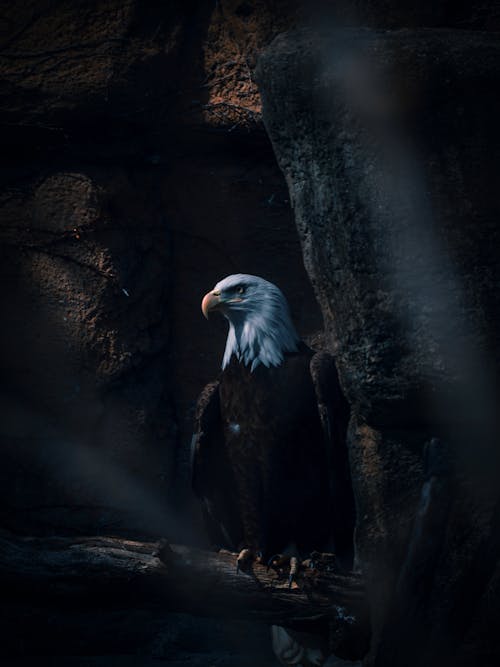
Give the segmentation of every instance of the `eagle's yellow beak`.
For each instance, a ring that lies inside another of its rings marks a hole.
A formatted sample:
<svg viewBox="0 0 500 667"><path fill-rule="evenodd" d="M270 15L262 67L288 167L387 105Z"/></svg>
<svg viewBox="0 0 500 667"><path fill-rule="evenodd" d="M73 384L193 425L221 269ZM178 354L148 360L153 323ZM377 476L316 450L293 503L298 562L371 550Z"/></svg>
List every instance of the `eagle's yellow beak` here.
<svg viewBox="0 0 500 667"><path fill-rule="evenodd" d="M201 304L201 308L204 315L208 320L209 312L217 308L221 303L220 292L213 290L204 296Z"/></svg>

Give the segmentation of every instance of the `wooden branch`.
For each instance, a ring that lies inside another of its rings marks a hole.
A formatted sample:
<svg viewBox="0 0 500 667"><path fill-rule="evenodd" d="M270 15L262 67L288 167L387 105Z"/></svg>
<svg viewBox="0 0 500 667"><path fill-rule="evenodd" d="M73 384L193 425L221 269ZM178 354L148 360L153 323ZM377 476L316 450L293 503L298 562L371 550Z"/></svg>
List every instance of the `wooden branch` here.
<svg viewBox="0 0 500 667"><path fill-rule="evenodd" d="M297 586L289 590L286 576L255 563L248 574L236 572L236 555L227 551L209 552L181 546L167 546L152 542L142 542L113 537L63 538L26 538L0 533L0 584L3 604L28 605L36 601L61 609L96 605L99 609L125 607L133 613L139 609L152 611L160 617L171 611L186 611L195 614L257 620L263 622L286 625L301 621L327 617L340 627L348 626L351 632L356 626L365 624L365 604L362 580L356 575L345 576L329 571L305 570L299 577Z"/></svg>

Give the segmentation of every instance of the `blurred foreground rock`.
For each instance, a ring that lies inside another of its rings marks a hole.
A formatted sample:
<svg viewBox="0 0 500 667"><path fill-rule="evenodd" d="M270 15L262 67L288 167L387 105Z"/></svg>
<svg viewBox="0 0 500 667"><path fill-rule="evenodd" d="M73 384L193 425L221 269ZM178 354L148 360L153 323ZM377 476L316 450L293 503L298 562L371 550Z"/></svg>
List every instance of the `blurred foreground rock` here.
<svg viewBox="0 0 500 667"><path fill-rule="evenodd" d="M499 563L497 416L498 398L499 285L500 210L497 188L500 136L497 118L500 51L495 35L477 32L428 30L387 32L355 30L296 31L279 36L261 57L258 70L265 123L288 184L307 269L322 309L329 348L336 354L342 384L353 409L350 430L350 453L358 516L356 535L357 562L370 579L374 636L370 658L378 665L494 664L499 658L498 636L492 625L500 612L497 578ZM450 497L433 505L426 539L432 541L431 553L424 546L415 515L429 501L424 480L450 474ZM453 461L447 472L430 462L424 471L424 445L433 435L442 437L435 456ZM419 589L418 602L405 601L395 591ZM409 558L413 568L402 566Z"/></svg>

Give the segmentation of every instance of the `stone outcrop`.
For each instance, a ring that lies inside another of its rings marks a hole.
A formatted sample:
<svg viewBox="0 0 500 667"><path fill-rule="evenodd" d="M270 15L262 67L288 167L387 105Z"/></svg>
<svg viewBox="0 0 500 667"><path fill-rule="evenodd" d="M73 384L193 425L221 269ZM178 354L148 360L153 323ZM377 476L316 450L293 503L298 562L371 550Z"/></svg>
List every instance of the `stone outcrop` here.
<svg viewBox="0 0 500 667"><path fill-rule="evenodd" d="M218 373L226 333L223 321L206 324L200 312L200 297L222 276L238 270L264 275L281 285L289 295L295 319L303 335L321 329L321 317L304 270L285 185L260 120L260 97L252 75L257 51L277 33L290 25L290 14L265 3L245 8L242 3L171 2L163 7L127 2L42 4L31 1L4 13L0 39L0 134L3 142L0 229L3 322L1 347L3 417L0 515L5 526L27 532L112 532L119 530L174 535L177 540L201 538L178 513L189 488L189 446L194 405L201 388Z"/></svg>
<svg viewBox="0 0 500 667"><path fill-rule="evenodd" d="M443 655L464 661L474 624L494 581L498 552L468 610L459 614L451 601L484 557L484 544L497 540L495 513L496 491L482 478L493 463L496 415L495 379L499 370L490 361L498 358L499 266L498 200L495 183L500 143L496 115L499 53L496 37L487 33L441 30L380 32L364 29L297 31L279 36L263 54L258 69L265 123L287 182L308 272L323 312L327 344L336 355L341 381L353 411L350 428L350 455L357 507L356 547L359 566L371 573L374 640L371 657L379 655L380 664L443 664ZM394 600L394 589L404 590L421 565L433 561L420 585L428 590L413 617ZM426 510L425 497L430 479L440 489L438 507L451 506L450 515L431 520L424 530L415 517ZM448 491L443 502L441 479L446 467L435 462L452 458L457 479L481 476L482 499L476 485ZM378 645L386 611L397 607L386 635L394 640L400 623L407 644L386 651ZM435 442L424 466L424 445L434 435L443 439ZM421 548L422 534L435 543L432 556ZM416 566L403 582L404 563ZM488 645L484 635L475 648ZM439 627L427 627L431 616Z"/></svg>
<svg viewBox="0 0 500 667"><path fill-rule="evenodd" d="M112 507L134 514L139 526L145 517L139 498L150 495L160 504L161 479L167 472L169 447L173 448L172 408L165 380L165 361L168 350L169 328L165 305L169 288L169 246L167 232L155 201L156 195L144 174L128 172L124 169L106 170L84 165L72 168L59 166L22 180L22 187L5 190L2 203L3 220L2 273L4 277L2 355L5 382L2 389L3 475L2 519L9 525L21 525L24 530L37 530L37 519L64 530L97 522L101 530L115 529ZM156 506L152 499L144 504Z"/></svg>

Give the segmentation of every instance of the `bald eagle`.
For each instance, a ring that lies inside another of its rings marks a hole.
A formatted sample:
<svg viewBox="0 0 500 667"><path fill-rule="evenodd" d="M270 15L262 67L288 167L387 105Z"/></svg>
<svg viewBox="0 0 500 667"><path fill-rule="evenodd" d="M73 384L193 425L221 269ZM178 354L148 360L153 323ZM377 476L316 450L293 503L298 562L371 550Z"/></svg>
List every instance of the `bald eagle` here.
<svg viewBox="0 0 500 667"><path fill-rule="evenodd" d="M229 329L219 378L205 387L198 401L192 453L192 479L194 491L202 500L207 531L212 543L235 550L249 549L267 556L293 548L301 555L333 546L336 553L348 567L352 554L354 507L345 442L348 407L340 389L333 357L323 352L315 353L301 341L292 322L286 298L277 286L257 276L236 273L221 280L201 301L204 317L216 311L228 319Z"/></svg>

